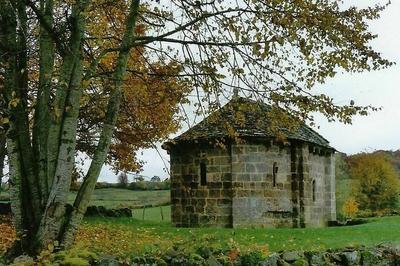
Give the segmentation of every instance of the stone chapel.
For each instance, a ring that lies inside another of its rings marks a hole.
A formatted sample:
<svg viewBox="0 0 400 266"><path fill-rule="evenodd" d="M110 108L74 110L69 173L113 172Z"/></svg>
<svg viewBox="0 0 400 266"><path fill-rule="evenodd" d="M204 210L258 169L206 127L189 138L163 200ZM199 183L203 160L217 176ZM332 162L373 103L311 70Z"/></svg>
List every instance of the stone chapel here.
<svg viewBox="0 0 400 266"><path fill-rule="evenodd" d="M334 148L330 146L328 141L315 131L303 123L294 130L281 129L285 134L285 141L281 141L269 129L269 113L272 107L262 102L235 96L232 100L205 119L181 135L163 144L163 148L170 154L172 218L172 223L178 227L198 227L209 226L232 227L325 227L329 222L336 220Z"/></svg>

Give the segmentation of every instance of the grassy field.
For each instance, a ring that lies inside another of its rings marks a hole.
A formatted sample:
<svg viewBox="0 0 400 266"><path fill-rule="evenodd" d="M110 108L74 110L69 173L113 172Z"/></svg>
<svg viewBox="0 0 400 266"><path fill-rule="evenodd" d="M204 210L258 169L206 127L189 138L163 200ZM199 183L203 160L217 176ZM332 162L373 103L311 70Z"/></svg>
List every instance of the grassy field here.
<svg viewBox="0 0 400 266"><path fill-rule="evenodd" d="M102 189L96 189L92 196L91 205L102 206L109 208L120 208L124 207L135 208L145 205L156 205L165 204L170 201L170 190L148 191L135 191L126 189L110 188L104 188ZM70 192L69 198L71 203L75 197L76 192Z"/></svg>
<svg viewBox="0 0 400 266"><path fill-rule="evenodd" d="M136 208L140 207L144 205L155 205L155 206L164 204L164 205L170 202L170 190L144 191L135 191L126 189L112 188L104 188L102 189L95 189L92 196L91 205L102 206L109 208L121 208L123 207ZM8 192L0 192L0 201L9 199ZM70 192L69 200L72 204L77 192Z"/></svg>
<svg viewBox="0 0 400 266"><path fill-rule="evenodd" d="M117 256L126 257L136 254L164 252L173 246L177 246L188 251L196 249L200 246L204 246L227 250L237 249L243 252L254 250L262 250L268 253L283 250L321 250L329 248L339 248L349 246L365 245L369 246L389 242L400 246L400 216L376 218L368 219L368 223L354 226L321 228L289 229L268 229L254 228L242 229L216 228L174 228L170 222L170 206L145 208L143 218L143 209L133 209L133 218L109 218L93 217L85 219L79 231L76 243L77 247ZM136 207L151 204L155 205L169 201L169 191L135 191L112 188L96 190L91 204L109 207Z"/></svg>
<svg viewBox="0 0 400 266"><path fill-rule="evenodd" d="M400 216L367 219L368 223L360 225L341 227L294 229L250 229L208 228L174 228L168 221L144 221L132 218L91 218L84 221L76 245L89 248L102 253L110 253L125 256L147 252L164 251L174 245L188 250L195 249L200 245L226 249L234 247L244 251L255 249L267 250L270 252L282 250L318 250L351 246L365 245L369 246L389 242L400 246ZM153 213L157 213L156 208L152 208ZM154 217L159 220L156 214Z"/></svg>
<svg viewBox="0 0 400 266"><path fill-rule="evenodd" d="M171 207L169 206L159 206L161 207L144 208L146 209L140 208L142 209L134 209L133 212L133 218L139 220L153 221L159 222L163 221L166 222L170 222L171 220Z"/></svg>

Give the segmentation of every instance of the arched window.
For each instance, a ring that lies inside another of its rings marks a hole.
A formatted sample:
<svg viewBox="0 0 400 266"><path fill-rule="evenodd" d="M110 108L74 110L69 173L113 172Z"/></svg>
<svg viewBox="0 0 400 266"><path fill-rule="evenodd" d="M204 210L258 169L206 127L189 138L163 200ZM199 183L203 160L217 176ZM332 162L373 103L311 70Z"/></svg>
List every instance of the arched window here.
<svg viewBox="0 0 400 266"><path fill-rule="evenodd" d="M205 161L201 161L200 164L200 185L202 186L206 186L207 184L207 175L206 170L207 172L206 165Z"/></svg>
<svg viewBox="0 0 400 266"><path fill-rule="evenodd" d="M313 202L315 202L316 198L316 182L314 179L312 182L312 194Z"/></svg>
<svg viewBox="0 0 400 266"><path fill-rule="evenodd" d="M273 165L273 176L272 174L273 180L272 180L273 182L273 187L277 186L276 185L276 182L278 170L277 162L274 162Z"/></svg>

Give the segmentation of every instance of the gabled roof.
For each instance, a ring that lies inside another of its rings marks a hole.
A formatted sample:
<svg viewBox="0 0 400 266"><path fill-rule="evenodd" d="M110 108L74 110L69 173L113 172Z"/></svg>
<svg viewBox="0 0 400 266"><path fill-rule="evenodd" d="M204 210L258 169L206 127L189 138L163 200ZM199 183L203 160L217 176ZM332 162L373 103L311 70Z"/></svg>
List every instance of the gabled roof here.
<svg viewBox="0 0 400 266"><path fill-rule="evenodd" d="M268 117L271 113L272 107L262 102L240 97L234 97L233 99L199 123L172 140L167 142L162 146L167 146L177 144L183 141L189 141L207 139L207 140L227 137L232 136L232 129L238 137L275 137L269 128L271 128ZM329 145L329 141L305 124L301 123L296 129L291 131L284 128L278 129L290 140L298 140L313 143L327 148L334 149Z"/></svg>

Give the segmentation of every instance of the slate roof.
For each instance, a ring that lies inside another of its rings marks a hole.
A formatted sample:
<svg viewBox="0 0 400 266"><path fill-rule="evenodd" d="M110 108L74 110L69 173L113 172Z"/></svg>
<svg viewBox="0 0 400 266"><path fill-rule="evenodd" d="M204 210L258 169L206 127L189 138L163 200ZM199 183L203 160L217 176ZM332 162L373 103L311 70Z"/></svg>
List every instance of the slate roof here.
<svg viewBox="0 0 400 266"><path fill-rule="evenodd" d="M234 97L231 101L216 111L212 113L205 119L174 139L165 143L163 147L167 148L169 145L173 145L185 141L190 141L204 139L211 139L222 138L232 136L229 131L233 129L239 137L274 137L270 130L270 124L268 120L268 116L271 112L272 108L267 104L249 99L240 97ZM280 127L280 131L290 140L298 140L313 143L330 149L334 149L329 145L329 141L324 138L319 134L304 123L292 131Z"/></svg>

